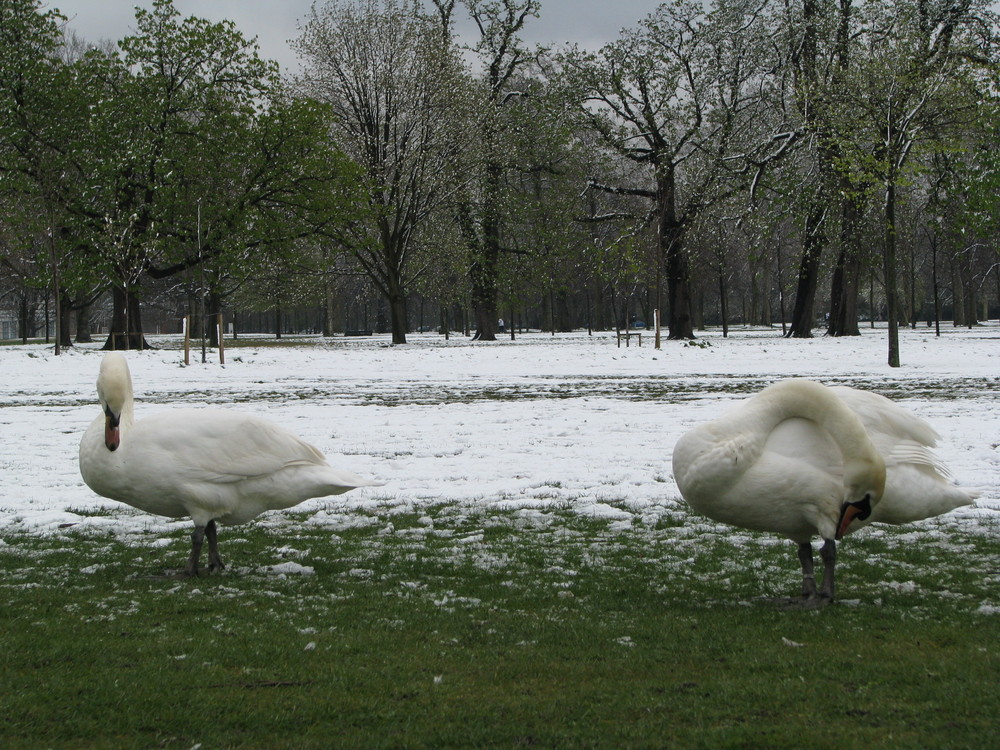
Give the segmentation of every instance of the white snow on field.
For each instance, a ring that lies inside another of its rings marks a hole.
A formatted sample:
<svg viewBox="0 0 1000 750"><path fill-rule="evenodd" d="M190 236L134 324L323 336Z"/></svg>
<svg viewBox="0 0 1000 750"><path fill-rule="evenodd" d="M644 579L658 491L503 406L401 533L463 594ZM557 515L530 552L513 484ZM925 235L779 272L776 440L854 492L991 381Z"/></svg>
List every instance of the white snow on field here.
<svg viewBox="0 0 1000 750"><path fill-rule="evenodd" d="M1000 329L996 322L969 330L946 327L939 339L931 329L901 330L902 368L887 367L885 332L866 330L859 338L787 340L776 330L734 330L724 339L716 330L700 335L698 346L667 340L659 351L645 333L642 346L618 347L613 333L531 334L492 343L474 343L461 336L413 335L407 345L391 346L385 337L291 339L296 345L228 348L225 367L213 351L205 365L197 351L186 368L176 339L151 337L155 350L128 353L136 392L136 418L173 406L217 407L255 413L279 423L316 445L332 464L385 482L384 486L308 502L297 508L313 514L310 522L341 528L362 521L352 511L369 508L414 510L436 504L515 511L560 507L626 525L634 517L683 509L669 466L673 444L683 432L778 378L798 375L875 390L895 399L932 423L942 437L937 452L959 483L982 490L977 506L952 513L950 522L974 527L996 517L1000 504ZM102 353L98 345L76 346L56 357L50 345L0 346L0 544L5 533L58 533L61 527L108 529L124 534L189 526L190 521L156 518L94 495L82 482L77 467L78 443L87 425L99 414L94 386ZM275 513L260 522L278 521Z"/></svg>

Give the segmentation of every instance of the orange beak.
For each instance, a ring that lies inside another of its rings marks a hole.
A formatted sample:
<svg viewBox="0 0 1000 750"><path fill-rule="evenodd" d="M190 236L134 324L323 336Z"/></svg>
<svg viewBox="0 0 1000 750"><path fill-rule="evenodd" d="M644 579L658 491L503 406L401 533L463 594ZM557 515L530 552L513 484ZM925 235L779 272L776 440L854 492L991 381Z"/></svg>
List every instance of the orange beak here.
<svg viewBox="0 0 1000 750"><path fill-rule="evenodd" d="M846 505L843 510L838 528L836 534L835 539L840 540L846 532L849 526L854 519L863 512L862 509L854 505Z"/></svg>
<svg viewBox="0 0 1000 750"><path fill-rule="evenodd" d="M119 420L110 414L106 415L105 432L105 442L106 446L109 451L114 451L120 446L120 439Z"/></svg>

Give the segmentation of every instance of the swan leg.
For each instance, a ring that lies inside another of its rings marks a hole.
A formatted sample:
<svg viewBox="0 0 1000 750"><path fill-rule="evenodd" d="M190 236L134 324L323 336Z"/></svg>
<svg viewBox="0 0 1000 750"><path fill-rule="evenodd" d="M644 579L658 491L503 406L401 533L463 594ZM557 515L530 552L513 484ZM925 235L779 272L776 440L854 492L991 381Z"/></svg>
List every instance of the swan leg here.
<svg viewBox="0 0 1000 750"><path fill-rule="evenodd" d="M799 544L798 551L798 558L801 565L803 578L802 585L802 598L807 599L814 598L817 594L814 571L813 549L810 542L804 542Z"/></svg>
<svg viewBox="0 0 1000 750"><path fill-rule="evenodd" d="M817 591L814 568L813 548L810 542L799 543L798 556L802 569L803 579L801 600L788 602L788 607L810 609L820 609L832 602L834 585L834 570L836 555L836 542L832 539L824 541L820 551L821 558L824 564L824 572L822 584Z"/></svg>
<svg viewBox="0 0 1000 750"><path fill-rule="evenodd" d="M209 546L209 550L208 561L210 570L221 570L226 567L220 556L218 548L216 522L213 520L206 525L205 531Z"/></svg>
<svg viewBox="0 0 1000 750"><path fill-rule="evenodd" d="M822 584L819 592L819 596L828 602L832 602L834 597L834 577L836 557L836 541L832 539L826 539L821 547L820 554L824 564L824 574Z"/></svg>
<svg viewBox="0 0 1000 750"><path fill-rule="evenodd" d="M201 551L206 533L206 526L196 525L191 537L192 541L192 549L185 572L189 576L193 577L199 575L199 562ZM214 526L212 535L214 536Z"/></svg>

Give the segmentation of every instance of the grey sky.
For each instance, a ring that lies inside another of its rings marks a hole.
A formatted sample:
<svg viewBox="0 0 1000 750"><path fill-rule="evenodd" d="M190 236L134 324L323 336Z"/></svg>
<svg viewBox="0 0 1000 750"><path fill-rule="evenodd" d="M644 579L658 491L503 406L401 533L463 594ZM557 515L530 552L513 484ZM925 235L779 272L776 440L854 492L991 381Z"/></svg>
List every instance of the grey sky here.
<svg viewBox="0 0 1000 750"><path fill-rule="evenodd" d="M663 0L542 0L541 17L530 20L522 37L530 43L557 43L576 42L586 47L594 48L617 37L620 28L634 26L636 21L652 12ZM297 61L287 42L298 36L298 24L308 13L313 0L175 0L175 6L183 16L195 15L213 20L230 19L247 38L257 37L263 56L277 60L286 68L297 69ZM153 0L46 0L47 8L57 8L70 19L69 26L81 37L89 41L105 39L116 41L134 30L134 6L151 7Z"/></svg>

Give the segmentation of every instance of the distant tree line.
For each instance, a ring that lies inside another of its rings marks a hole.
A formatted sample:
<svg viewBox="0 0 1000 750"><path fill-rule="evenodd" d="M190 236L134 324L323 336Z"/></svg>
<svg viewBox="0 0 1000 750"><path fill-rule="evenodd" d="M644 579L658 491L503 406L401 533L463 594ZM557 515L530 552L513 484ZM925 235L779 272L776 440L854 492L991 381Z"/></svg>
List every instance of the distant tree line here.
<svg viewBox="0 0 1000 750"><path fill-rule="evenodd" d="M483 342L496 339L499 319L549 330L622 327L650 322L658 309L671 339L691 339L704 325L777 325L790 337L858 335L861 321L888 321L888 361L899 365L898 326L921 322L975 325L1000 298L1000 140L998 21L988 0L679 0L663 4L600 49L527 46L523 29L545 11L541 0L330 0L314 5L294 43L302 73L287 77L230 23L181 17L170 0L136 11L135 33L117 42L89 43L66 34L64 17L39 0L0 0L0 308L11 311L26 338L47 304L62 347L87 338L95 309L106 310L109 349L146 347L142 313L155 307L244 320L298 320L299 329L385 328L399 344L416 327L466 328Z"/></svg>

